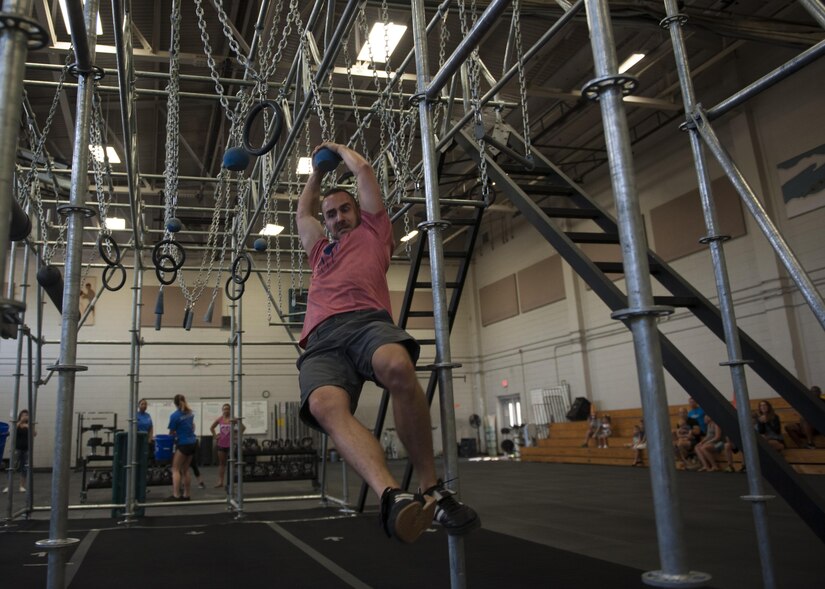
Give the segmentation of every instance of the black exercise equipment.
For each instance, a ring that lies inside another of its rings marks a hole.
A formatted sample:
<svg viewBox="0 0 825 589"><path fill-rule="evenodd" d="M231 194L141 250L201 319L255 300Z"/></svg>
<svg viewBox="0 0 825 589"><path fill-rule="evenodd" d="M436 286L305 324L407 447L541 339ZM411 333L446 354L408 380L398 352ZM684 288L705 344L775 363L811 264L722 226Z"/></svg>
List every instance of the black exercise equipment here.
<svg viewBox="0 0 825 589"><path fill-rule="evenodd" d="M566 416L569 421L582 421L587 419L590 413L591 404L589 400L583 397L577 397L571 406Z"/></svg>
<svg viewBox="0 0 825 589"><path fill-rule="evenodd" d="M152 253L152 259L154 266L164 272L176 271L181 269L184 264L186 257L186 252L181 244L171 239L163 239L154 246ZM178 261L170 254L161 255L161 249L168 245L170 249L176 249L178 253ZM162 261L167 260L172 261L172 265L164 265Z"/></svg>
<svg viewBox="0 0 825 589"><path fill-rule="evenodd" d="M120 263L122 258L122 254L116 241L109 235L101 234L98 239L97 244L98 252L105 263L111 267ZM113 252L115 258L110 258L109 251Z"/></svg>
<svg viewBox="0 0 825 589"><path fill-rule="evenodd" d="M232 301L236 301L240 299L243 295L245 290L245 284L235 282L231 276L227 281L225 285L225 293L228 299ZM237 293L233 295L231 287L234 285L236 288Z"/></svg>
<svg viewBox="0 0 825 589"><path fill-rule="evenodd" d="M12 205L9 237L11 241L22 241L30 234L32 227L31 221L28 215L22 208L16 198L12 198Z"/></svg>
<svg viewBox="0 0 825 589"><path fill-rule="evenodd" d="M62 302L64 284L62 275L59 269L50 265L44 265L38 270L36 275L38 284L42 287L61 315L62 313Z"/></svg>
<svg viewBox="0 0 825 589"><path fill-rule="evenodd" d="M334 170L342 160L341 156L337 153L326 147L323 147L314 154L312 160L313 168L323 173L327 173Z"/></svg>
<svg viewBox="0 0 825 589"><path fill-rule="evenodd" d="M127 274L124 266L120 263L112 265L107 265L102 274L102 280L104 288L113 292L120 290L125 285ZM120 280L114 283L112 281L115 271L119 271L120 276Z"/></svg>
<svg viewBox="0 0 825 589"><path fill-rule="evenodd" d="M231 279L238 284L245 284L251 275L252 265L252 259L249 253L243 252L236 256L231 265Z"/></svg>
<svg viewBox="0 0 825 589"><path fill-rule="evenodd" d="M259 103L251 109L246 118L243 131L243 147L250 154L258 156L264 155L273 149L279 138L283 124L284 117L281 107L274 101L266 100ZM253 122L259 113L265 109L271 109L275 117L271 137L259 148L255 148L250 141L250 135Z"/></svg>
<svg viewBox="0 0 825 589"><path fill-rule="evenodd" d="M157 266L155 268L155 273L158 280L162 285L170 285L176 281L177 277L177 270L173 270L163 269ZM161 262L165 259L175 261L169 254L165 254L160 256ZM171 272L171 279L167 279L164 275Z"/></svg>

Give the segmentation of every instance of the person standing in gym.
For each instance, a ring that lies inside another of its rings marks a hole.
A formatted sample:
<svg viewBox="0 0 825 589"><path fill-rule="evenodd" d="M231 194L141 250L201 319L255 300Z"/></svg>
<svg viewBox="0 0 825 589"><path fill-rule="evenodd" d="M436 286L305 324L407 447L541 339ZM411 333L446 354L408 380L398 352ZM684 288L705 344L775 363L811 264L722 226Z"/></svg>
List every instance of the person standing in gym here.
<svg viewBox="0 0 825 589"><path fill-rule="evenodd" d="M24 409L19 412L15 427L15 454L13 458L13 468L17 470L20 474L19 492L26 492L26 482L30 459L29 450L29 411ZM8 493L8 487L3 489L3 493ZM36 435L36 431L32 429L32 436Z"/></svg>
<svg viewBox="0 0 825 589"><path fill-rule="evenodd" d="M411 336L392 323L387 275L393 246L392 229L373 168L361 154L337 143L324 143L314 148L313 157L325 148L338 156L355 178L359 200L342 187L334 187L321 194L322 170L313 169L299 199L296 218L300 239L312 265L312 281L308 292L307 311L299 345L305 350L298 361L302 420L312 427L327 432L348 464L355 468L380 499L380 520L387 535L408 543L416 540L434 521L444 526L449 534L464 534L480 526L480 518L437 479L434 463L429 408L414 369L420 347ZM374 435L353 417L365 379L389 389L397 431L420 478L423 493L413 494L402 491L387 467L383 450ZM318 220L319 203L324 225Z"/></svg>
<svg viewBox="0 0 825 589"><path fill-rule="evenodd" d="M184 395L178 393L173 400L177 410L170 416L168 428L170 434L175 438L176 446L172 464L172 479L173 487L171 496L167 497L164 501L188 501L190 497L191 477L190 466L196 450L197 438L195 434L194 413L189 406ZM181 495L181 484L183 488Z"/></svg>
<svg viewBox="0 0 825 589"><path fill-rule="evenodd" d="M154 456L154 439L153 422L151 416L147 411L148 407L148 402L145 398L139 399L138 410L136 416L138 432L145 432L147 435L147 442L148 454L150 457Z"/></svg>
<svg viewBox="0 0 825 589"><path fill-rule="evenodd" d="M215 419L210 429L214 439L215 437L219 462L218 473L218 482L214 488L224 487L227 461L231 448L230 442L231 436L231 429L235 423L237 429L238 418L231 418L231 406L227 403L222 406L222 415ZM242 431L246 429L242 424Z"/></svg>

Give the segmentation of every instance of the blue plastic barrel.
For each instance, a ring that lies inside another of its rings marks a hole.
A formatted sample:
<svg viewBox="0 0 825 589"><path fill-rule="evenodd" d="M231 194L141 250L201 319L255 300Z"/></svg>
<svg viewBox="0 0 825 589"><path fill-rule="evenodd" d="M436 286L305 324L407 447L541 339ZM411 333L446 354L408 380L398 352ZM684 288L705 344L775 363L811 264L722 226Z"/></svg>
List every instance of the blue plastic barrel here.
<svg viewBox="0 0 825 589"><path fill-rule="evenodd" d="M170 435L164 435L162 434L154 436L155 446L155 461L168 461L172 459L173 455L173 444L174 438Z"/></svg>
<svg viewBox="0 0 825 589"><path fill-rule="evenodd" d="M4 422L0 422L0 459L1 461L4 454L6 440L9 434L9 425Z"/></svg>

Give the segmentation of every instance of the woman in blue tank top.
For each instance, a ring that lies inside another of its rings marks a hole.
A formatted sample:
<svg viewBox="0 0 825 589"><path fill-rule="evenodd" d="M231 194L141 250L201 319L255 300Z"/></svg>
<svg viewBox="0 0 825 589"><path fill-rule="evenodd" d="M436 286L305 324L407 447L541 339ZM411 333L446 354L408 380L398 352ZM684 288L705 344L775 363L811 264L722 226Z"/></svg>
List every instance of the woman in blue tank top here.
<svg viewBox="0 0 825 589"><path fill-rule="evenodd" d="M170 434L175 438L176 448L172 463L172 481L173 485L172 494L165 501L188 501L190 497L191 474L190 467L195 452L197 439L195 434L194 413L189 406L184 395L179 394L174 396L174 403L177 409L170 417L168 429ZM181 493L181 482L183 488Z"/></svg>

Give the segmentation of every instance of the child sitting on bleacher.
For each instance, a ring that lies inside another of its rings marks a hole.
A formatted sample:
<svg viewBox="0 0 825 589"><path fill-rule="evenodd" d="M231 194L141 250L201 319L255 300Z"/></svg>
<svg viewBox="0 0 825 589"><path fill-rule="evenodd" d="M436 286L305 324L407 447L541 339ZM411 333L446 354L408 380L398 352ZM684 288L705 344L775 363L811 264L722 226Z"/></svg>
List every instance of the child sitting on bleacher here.
<svg viewBox="0 0 825 589"><path fill-rule="evenodd" d="M601 420L598 430L595 435L598 448L608 448L608 439L612 434L612 427L610 415L604 415Z"/></svg>
<svg viewBox="0 0 825 589"><path fill-rule="evenodd" d="M640 420L639 425L634 426L634 432L631 443L628 446L634 450L634 460L631 466L643 466L643 460L642 456L644 448L646 450L646 435L644 427L644 421Z"/></svg>
<svg viewBox="0 0 825 589"><path fill-rule="evenodd" d="M698 441L697 437L694 435L693 428L688 424L686 419L682 418L678 420L676 429L673 434L674 440L674 448L678 459L684 470L691 468L688 463L688 458L693 452L695 446Z"/></svg>
<svg viewBox="0 0 825 589"><path fill-rule="evenodd" d="M581 446L584 448L588 446L590 439L596 436L600 426L600 422L595 411L591 411L588 420L588 428L585 435L584 441Z"/></svg>

